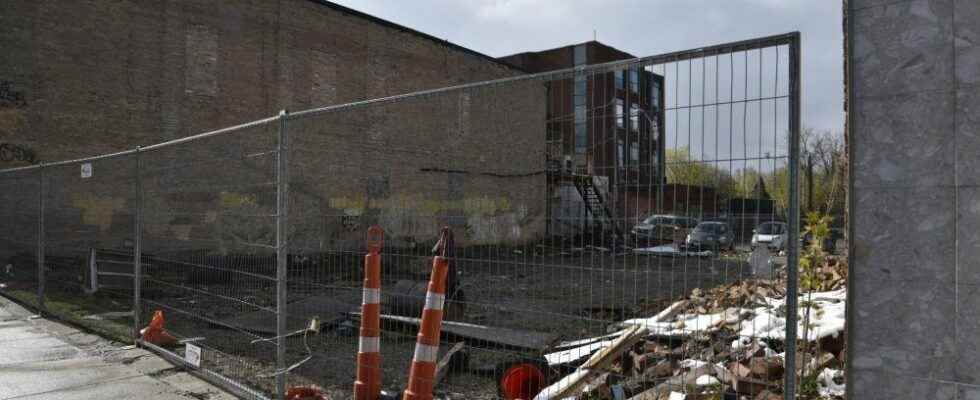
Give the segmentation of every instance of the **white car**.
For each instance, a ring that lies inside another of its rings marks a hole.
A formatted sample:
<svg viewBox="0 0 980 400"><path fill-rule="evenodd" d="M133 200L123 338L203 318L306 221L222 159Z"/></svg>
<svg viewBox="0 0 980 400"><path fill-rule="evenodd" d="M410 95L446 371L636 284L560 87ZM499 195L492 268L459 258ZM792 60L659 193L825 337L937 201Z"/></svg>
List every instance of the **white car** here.
<svg viewBox="0 0 980 400"><path fill-rule="evenodd" d="M758 246L766 246L773 251L779 251L784 249L788 238L788 225L783 222L764 222L754 229L751 241L751 246L754 250Z"/></svg>

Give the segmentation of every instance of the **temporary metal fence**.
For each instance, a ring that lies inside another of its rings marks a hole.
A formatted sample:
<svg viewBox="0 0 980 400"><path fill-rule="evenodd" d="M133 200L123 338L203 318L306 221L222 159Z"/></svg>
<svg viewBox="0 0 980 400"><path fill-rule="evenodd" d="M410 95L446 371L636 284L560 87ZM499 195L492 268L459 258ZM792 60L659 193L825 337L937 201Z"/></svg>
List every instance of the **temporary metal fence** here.
<svg viewBox="0 0 980 400"><path fill-rule="evenodd" d="M634 395L671 384L670 391L689 393L725 389L728 381L701 382L695 371L751 344L784 352L785 365L795 365L796 347L782 340L797 334L797 291L800 101L800 37L794 33L642 58L606 63L290 113L182 139L108 155L0 171L0 211L6 220L0 258L7 265L4 291L45 311L119 336L106 326L127 326L121 335L133 339L157 310L164 313L166 330L181 341L170 346L140 343L249 399L282 397L288 387L315 384L339 399L349 397L354 382L367 227L377 225L386 231L382 257L382 385L392 391L406 388L434 246L444 225L454 233L440 354L461 348L436 378L436 389L468 399L507 397L501 384L510 368L523 364L541 373L541 387L581 372L593 389L601 381L581 369L582 363L631 325L646 328L645 345L634 344L633 360L659 346L688 363L683 375L650 378L631 360L603 368L602 384ZM746 321L744 305L711 300L718 287L737 282L752 298L783 295L786 309L777 317L778 297L761 300L774 310ZM785 381L773 390L795 398L795 368L786 368ZM726 317L741 330L724 331ZM200 349L200 360L187 354L189 348Z"/></svg>

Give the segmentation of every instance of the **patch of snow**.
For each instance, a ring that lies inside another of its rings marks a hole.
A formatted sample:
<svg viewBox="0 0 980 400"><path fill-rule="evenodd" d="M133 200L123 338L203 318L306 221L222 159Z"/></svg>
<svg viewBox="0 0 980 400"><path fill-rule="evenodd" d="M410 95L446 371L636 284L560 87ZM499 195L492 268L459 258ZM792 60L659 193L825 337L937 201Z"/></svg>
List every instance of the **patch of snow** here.
<svg viewBox="0 0 980 400"><path fill-rule="evenodd" d="M675 392L671 392L668 398L668 400L684 400L686 399L686 395L682 393Z"/></svg>
<svg viewBox="0 0 980 400"><path fill-rule="evenodd" d="M717 385L721 383L716 377L707 374L698 377L695 381L695 386L708 386Z"/></svg>
<svg viewBox="0 0 980 400"><path fill-rule="evenodd" d="M825 397L838 396L844 396L846 384L838 384L834 382L834 378L839 378L843 377L843 371L829 368L822 370L818 377L818 390L820 395Z"/></svg>
<svg viewBox="0 0 980 400"><path fill-rule="evenodd" d="M679 362L678 366L682 368L695 369L699 368L703 366L708 365L708 362L703 361L694 359L686 359Z"/></svg>
<svg viewBox="0 0 980 400"><path fill-rule="evenodd" d="M648 254L662 256L687 256L704 257L714 255L711 251L706 250L702 251L682 251L678 249L673 245L661 245L661 246L638 248L633 249L633 254Z"/></svg>
<svg viewBox="0 0 980 400"><path fill-rule="evenodd" d="M605 340L597 342L591 343L581 346L552 353L546 354L544 356L549 365L557 365L571 363L587 357L599 350L609 346L613 343L613 340Z"/></svg>
<svg viewBox="0 0 980 400"><path fill-rule="evenodd" d="M812 341L831 336L835 337L844 331L846 303L846 289L841 289L836 291L824 292L818 292L800 295L798 301L800 305L798 312L798 339ZM766 298L766 306L753 309L754 318L742 322L741 329L738 335L743 336L784 340L785 318L776 315L777 310L785 307L785 299L774 299ZM805 309L803 305L809 300L812 304L809 321L810 328L808 332L804 329ZM802 336L807 332L807 337Z"/></svg>
<svg viewBox="0 0 980 400"><path fill-rule="evenodd" d="M672 321L665 321L660 316L649 318L639 318L623 321L623 325L640 325L648 328L652 334L670 336L686 336L705 333L717 330L722 321L730 325L734 325L740 337L731 346L737 349L749 345L751 338L759 339L763 338L784 340L785 318L779 315L779 310L785 308L785 298L773 298L765 297L763 305L753 308L730 308L722 312L706 314L680 314L674 317ZM846 289L841 289L836 291L801 294L798 301L801 305L798 312L798 338L813 341L830 336L835 337L843 332L845 322L846 300ZM806 308L802 305L809 301L812 305L809 321L810 328L807 332L803 327ZM803 336L806 331L807 337Z"/></svg>
<svg viewBox="0 0 980 400"><path fill-rule="evenodd" d="M642 248L636 248L632 251L637 254L652 254L669 255L673 255L680 254L680 251L671 245L663 245L659 246Z"/></svg>

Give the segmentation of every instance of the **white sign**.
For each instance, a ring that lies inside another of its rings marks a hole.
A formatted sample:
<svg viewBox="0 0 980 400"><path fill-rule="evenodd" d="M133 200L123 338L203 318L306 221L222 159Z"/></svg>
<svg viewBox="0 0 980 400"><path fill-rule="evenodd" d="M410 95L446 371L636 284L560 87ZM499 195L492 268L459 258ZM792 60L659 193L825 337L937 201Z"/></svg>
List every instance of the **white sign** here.
<svg viewBox="0 0 980 400"><path fill-rule="evenodd" d="M92 165L91 163L85 163L81 164L81 178L88 178L92 177L93 172Z"/></svg>
<svg viewBox="0 0 980 400"><path fill-rule="evenodd" d="M187 343L185 347L185 361L190 364L196 367L200 367L201 355L202 349L194 344Z"/></svg>

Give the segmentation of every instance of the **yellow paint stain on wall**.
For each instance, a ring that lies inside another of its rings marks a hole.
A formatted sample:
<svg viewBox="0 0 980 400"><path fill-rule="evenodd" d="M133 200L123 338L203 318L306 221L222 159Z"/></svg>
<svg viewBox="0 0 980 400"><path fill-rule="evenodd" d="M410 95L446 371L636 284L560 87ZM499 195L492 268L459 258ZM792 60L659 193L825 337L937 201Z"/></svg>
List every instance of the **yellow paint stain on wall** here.
<svg viewBox="0 0 980 400"><path fill-rule="evenodd" d="M171 230L175 238L179 240L186 241L190 240L190 235L193 225L172 225Z"/></svg>
<svg viewBox="0 0 980 400"><path fill-rule="evenodd" d="M15 134L20 131L25 124L26 119L24 111L17 109L0 109L0 133Z"/></svg>
<svg viewBox="0 0 980 400"><path fill-rule="evenodd" d="M257 201L255 195L251 194L243 194L235 192L221 192L219 201L222 208L233 208L245 206L252 206L257 205Z"/></svg>
<svg viewBox="0 0 980 400"><path fill-rule="evenodd" d="M82 211L82 222L87 225L94 225L99 226L100 230L105 231L111 226L113 214L117 211L125 209L126 198L110 197L95 197L94 195L86 193L74 193L72 196L72 205Z"/></svg>
<svg viewBox="0 0 980 400"><path fill-rule="evenodd" d="M379 209L397 212L408 212L421 216L432 216L448 210L463 210L466 214L491 215L512 211L514 207L510 199L503 197L472 197L459 200L450 200L430 199L421 194L400 194L384 199L368 199L364 196L352 197L338 197L330 198L328 203L331 208L344 210L346 214L354 216L363 214L366 209Z"/></svg>

